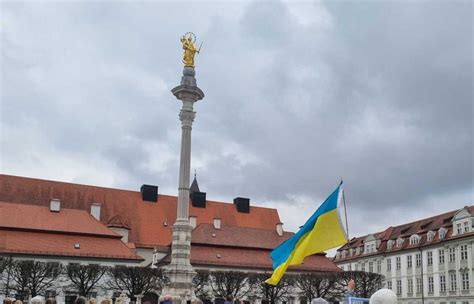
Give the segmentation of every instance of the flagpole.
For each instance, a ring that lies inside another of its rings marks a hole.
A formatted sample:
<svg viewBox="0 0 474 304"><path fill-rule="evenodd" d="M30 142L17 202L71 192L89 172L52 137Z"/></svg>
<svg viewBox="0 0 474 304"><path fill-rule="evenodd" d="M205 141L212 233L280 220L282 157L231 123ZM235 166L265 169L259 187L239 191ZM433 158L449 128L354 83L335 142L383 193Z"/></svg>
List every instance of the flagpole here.
<svg viewBox="0 0 474 304"><path fill-rule="evenodd" d="M348 241L350 239L349 236L349 230L347 214L347 210L345 198L344 190L342 190L342 198L344 206L344 211L345 219L346 229L347 237Z"/></svg>

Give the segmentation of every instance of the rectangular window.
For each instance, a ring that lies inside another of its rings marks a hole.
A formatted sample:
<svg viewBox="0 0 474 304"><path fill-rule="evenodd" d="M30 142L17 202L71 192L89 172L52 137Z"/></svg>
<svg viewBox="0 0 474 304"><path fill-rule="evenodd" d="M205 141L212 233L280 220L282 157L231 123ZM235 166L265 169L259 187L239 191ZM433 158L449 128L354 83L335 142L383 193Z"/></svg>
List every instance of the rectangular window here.
<svg viewBox="0 0 474 304"><path fill-rule="evenodd" d="M433 293L434 291L434 281L432 276L431 276L429 277L428 278L428 293Z"/></svg>
<svg viewBox="0 0 474 304"><path fill-rule="evenodd" d="M415 257L416 257L416 267L420 267L421 265L421 253L417 253Z"/></svg>
<svg viewBox="0 0 474 304"><path fill-rule="evenodd" d="M461 260L467 260L468 256L468 254L467 245L461 245L460 248L460 256Z"/></svg>
<svg viewBox="0 0 474 304"><path fill-rule="evenodd" d="M413 279L411 278L410 277L407 281L408 293L411 294L413 293Z"/></svg>
<svg viewBox="0 0 474 304"><path fill-rule="evenodd" d="M371 260L369 263L369 272L373 273L373 263Z"/></svg>
<svg viewBox="0 0 474 304"><path fill-rule="evenodd" d="M402 293L402 284L401 280L397 280L396 282L397 286L396 284L397 291L397 295L401 295Z"/></svg>
<svg viewBox="0 0 474 304"><path fill-rule="evenodd" d="M359 266L358 268L359 264L356 263L355 266L355 270L358 271L358 270Z"/></svg>
<svg viewBox="0 0 474 304"><path fill-rule="evenodd" d="M365 262L362 262L361 266L361 270L365 272Z"/></svg>
<svg viewBox="0 0 474 304"><path fill-rule="evenodd" d="M387 281L387 289L390 289L391 291L392 287L392 281Z"/></svg>
<svg viewBox="0 0 474 304"><path fill-rule="evenodd" d="M396 269L399 270L401 269L401 259L400 257L396 257Z"/></svg>
<svg viewBox="0 0 474 304"><path fill-rule="evenodd" d="M445 275L440 275L439 280L440 278L440 292L446 292L446 280Z"/></svg>
<svg viewBox="0 0 474 304"><path fill-rule="evenodd" d="M467 221L465 222L464 223L464 233L470 232L469 231L469 222Z"/></svg>
<svg viewBox="0 0 474 304"><path fill-rule="evenodd" d="M421 294L422 288L422 282L421 278L417 278L416 281L416 292L417 294Z"/></svg>
<svg viewBox="0 0 474 304"><path fill-rule="evenodd" d="M407 268L412 268L412 257L413 256L409 255L407 257Z"/></svg>
<svg viewBox="0 0 474 304"><path fill-rule="evenodd" d="M452 291L456 291L457 287L457 280L456 273L451 273L450 276L450 290Z"/></svg>
<svg viewBox="0 0 474 304"><path fill-rule="evenodd" d="M387 263L387 271L391 271L391 259L389 258L388 257L386 261Z"/></svg>
<svg viewBox="0 0 474 304"><path fill-rule="evenodd" d="M444 249L439 249L439 264L444 264L445 260L444 253Z"/></svg>
<svg viewBox="0 0 474 304"><path fill-rule="evenodd" d="M465 290L469 290L469 274L468 272L464 272L461 274L462 284L462 289Z"/></svg>
<svg viewBox="0 0 474 304"><path fill-rule="evenodd" d="M453 247L449 248L449 262L455 262L455 249L456 248Z"/></svg>
<svg viewBox="0 0 474 304"><path fill-rule="evenodd" d="M379 261L381 260L377 261L377 272L380 273L381 273L381 269L382 265L381 267L381 261Z"/></svg>
<svg viewBox="0 0 474 304"><path fill-rule="evenodd" d="M433 265L433 258L432 251L428 251L427 254L427 265L429 266Z"/></svg>
<svg viewBox="0 0 474 304"><path fill-rule="evenodd" d="M459 223L455 226L457 226L457 234L462 234L462 228L461 223Z"/></svg>

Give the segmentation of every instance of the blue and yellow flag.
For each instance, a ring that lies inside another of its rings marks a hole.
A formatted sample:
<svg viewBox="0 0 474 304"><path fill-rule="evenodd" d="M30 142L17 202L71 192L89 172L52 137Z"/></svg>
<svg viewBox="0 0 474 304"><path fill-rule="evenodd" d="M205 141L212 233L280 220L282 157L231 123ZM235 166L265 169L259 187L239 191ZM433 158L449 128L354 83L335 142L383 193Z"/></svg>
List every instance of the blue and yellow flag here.
<svg viewBox="0 0 474 304"><path fill-rule="evenodd" d="M274 249L271 254L273 262L273 273L271 277L265 282L272 285L277 285L287 269L291 265L297 265L302 263L305 257L337 247L347 243L347 236L339 217L338 206L342 196L342 182L336 189L322 204L300 229L297 233Z"/></svg>

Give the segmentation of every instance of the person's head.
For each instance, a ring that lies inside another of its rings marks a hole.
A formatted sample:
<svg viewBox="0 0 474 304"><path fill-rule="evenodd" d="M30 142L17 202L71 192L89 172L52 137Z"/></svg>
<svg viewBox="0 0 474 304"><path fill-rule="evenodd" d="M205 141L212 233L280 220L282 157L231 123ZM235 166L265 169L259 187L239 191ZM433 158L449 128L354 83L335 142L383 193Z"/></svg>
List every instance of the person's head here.
<svg viewBox="0 0 474 304"><path fill-rule="evenodd" d="M5 298L3 301L3 304L12 304L13 300L12 302L12 299L8 298Z"/></svg>
<svg viewBox="0 0 474 304"><path fill-rule="evenodd" d="M168 301L172 300L172 298L171 294L166 294L165 293L164 300Z"/></svg>
<svg viewBox="0 0 474 304"><path fill-rule="evenodd" d="M50 298L46 299L46 304L55 304L57 303L55 298ZM17 304L16 302L15 304Z"/></svg>
<svg viewBox="0 0 474 304"><path fill-rule="evenodd" d="M30 302L32 304L44 304L45 302L43 297L39 296L36 296L32 298Z"/></svg>
<svg viewBox="0 0 474 304"><path fill-rule="evenodd" d="M91 304L96 304L97 302L95 298L90 298L92 299L89 299L88 303Z"/></svg>
<svg viewBox="0 0 474 304"><path fill-rule="evenodd" d="M13 303L16 304L23 304L21 300L17 300Z"/></svg>
<svg viewBox="0 0 474 304"><path fill-rule="evenodd" d="M74 303L75 304L85 304L87 303L87 299L84 297L82 296L78 296L80 297L77 297Z"/></svg>
<svg viewBox="0 0 474 304"><path fill-rule="evenodd" d="M227 295L226 297L226 301L232 301L233 299L231 295Z"/></svg>
<svg viewBox="0 0 474 304"><path fill-rule="evenodd" d="M354 290L355 288L355 282L352 278L348 283L348 287L347 285L348 290Z"/></svg>
<svg viewBox="0 0 474 304"><path fill-rule="evenodd" d="M371 304L396 304L397 302L397 298L396 294L392 290L383 288L379 290L372 295L369 302Z"/></svg>

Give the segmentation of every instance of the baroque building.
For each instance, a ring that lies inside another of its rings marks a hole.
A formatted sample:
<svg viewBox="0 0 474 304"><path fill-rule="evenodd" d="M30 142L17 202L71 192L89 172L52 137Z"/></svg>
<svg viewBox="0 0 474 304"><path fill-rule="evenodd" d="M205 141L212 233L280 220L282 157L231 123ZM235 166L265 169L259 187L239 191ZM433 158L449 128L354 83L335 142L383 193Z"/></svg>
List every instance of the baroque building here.
<svg viewBox="0 0 474 304"><path fill-rule="evenodd" d="M383 231L351 239L346 245L338 249L334 261L343 270L358 270L377 273L384 275L386 287L396 292L400 303L409 304L474 304L474 206L467 207L395 227L389 227Z"/></svg>
<svg viewBox="0 0 474 304"><path fill-rule="evenodd" d="M71 263L112 265L137 265L153 267L162 267L171 261L172 227L176 219L177 197L159 194L158 186L144 185L137 191L124 190L7 175L0 174L0 257L10 256L16 259L30 259L65 265ZM272 273L271 250L294 234L284 230L277 209L252 206L249 198L237 197L230 203L207 200L206 193L201 192L195 178L190 188L189 211L189 223L192 229L190 261L195 270L259 272ZM324 254L316 254L305 259L305 264L290 267L288 273L321 272L335 272L341 270ZM71 303L76 296L66 291L55 295L59 303ZM142 302L157 303L159 294L146 294ZM305 301L296 290L292 302L296 304ZM114 295L98 292L97 298Z"/></svg>

